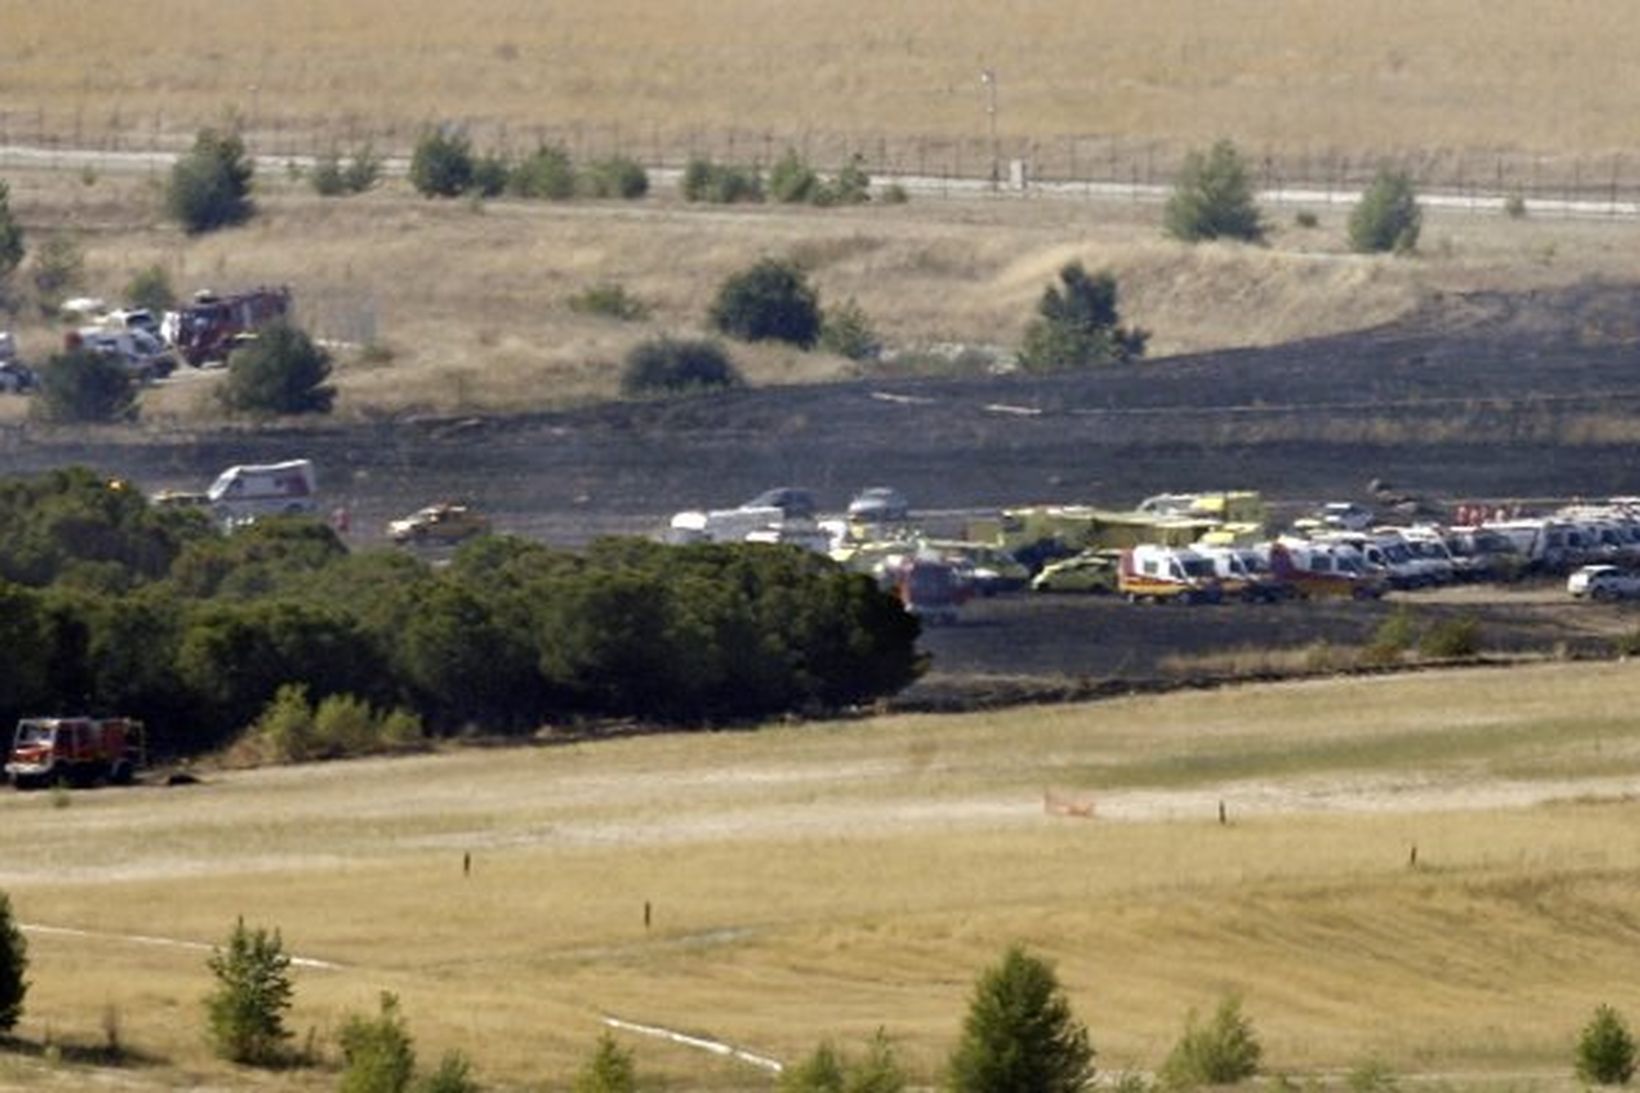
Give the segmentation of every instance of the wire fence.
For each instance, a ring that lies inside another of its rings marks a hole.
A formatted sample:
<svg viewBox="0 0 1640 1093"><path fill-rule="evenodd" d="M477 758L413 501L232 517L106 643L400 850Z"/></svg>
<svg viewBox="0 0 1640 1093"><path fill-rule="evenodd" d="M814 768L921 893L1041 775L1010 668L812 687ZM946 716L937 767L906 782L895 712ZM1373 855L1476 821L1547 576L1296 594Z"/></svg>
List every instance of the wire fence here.
<svg viewBox="0 0 1640 1093"><path fill-rule="evenodd" d="M855 159L878 180L917 179L924 191L968 196L977 189L1016 193L1049 192L1153 199L1173 181L1189 148L1173 142L1104 135L960 137L807 128L795 130L582 122L527 125L448 118L438 124L465 131L477 151L516 155L546 144L561 147L578 162L623 156L660 171L682 169L692 158L767 169L790 149L819 170L835 170ZM1557 155L1508 149L1368 150L1325 147L1240 147L1261 191L1279 201L1328 202L1359 193L1385 164L1409 172L1422 193L1446 195L1448 204L1486 206L1515 196L1541 211L1617 215L1640 213L1640 155ZM0 168L23 165L19 149L33 150L27 162L51 165L78 152L146 155L155 169L190 146L198 125L157 111L139 113L115 110L105 115L80 111L65 117L34 111L0 111ZM405 159L431 123L379 122L353 115L302 119L253 113L239 122L249 150L259 158L303 162L328 153L348 154L363 147L390 159Z"/></svg>

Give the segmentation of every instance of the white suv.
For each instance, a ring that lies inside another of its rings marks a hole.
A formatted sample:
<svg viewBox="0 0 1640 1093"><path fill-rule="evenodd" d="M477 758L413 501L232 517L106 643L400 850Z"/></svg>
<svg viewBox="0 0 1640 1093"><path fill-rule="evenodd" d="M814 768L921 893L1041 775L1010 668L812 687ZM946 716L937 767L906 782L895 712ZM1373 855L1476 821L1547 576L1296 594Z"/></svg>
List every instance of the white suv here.
<svg viewBox="0 0 1640 1093"><path fill-rule="evenodd" d="M1587 565L1579 568L1570 575L1567 582L1567 590L1573 597L1607 601L1640 597L1640 574L1629 572L1612 565Z"/></svg>

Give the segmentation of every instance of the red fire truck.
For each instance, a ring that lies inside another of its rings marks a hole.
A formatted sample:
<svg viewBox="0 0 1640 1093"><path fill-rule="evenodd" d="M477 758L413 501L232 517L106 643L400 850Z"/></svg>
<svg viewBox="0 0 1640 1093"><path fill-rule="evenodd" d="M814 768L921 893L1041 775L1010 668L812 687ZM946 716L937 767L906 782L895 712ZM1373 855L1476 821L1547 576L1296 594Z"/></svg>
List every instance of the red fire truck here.
<svg viewBox="0 0 1640 1093"><path fill-rule="evenodd" d="M265 325L289 315L292 295L287 287L261 288L237 294L221 295L205 292L196 294L191 305L183 308L177 313L172 336L177 350L188 364L197 367L214 360L224 361L240 336L253 333Z"/></svg>
<svg viewBox="0 0 1640 1093"><path fill-rule="evenodd" d="M18 790L55 784L88 785L102 781L117 784L129 784L146 761L145 733L143 723L127 718L50 717L21 719L4 769Z"/></svg>

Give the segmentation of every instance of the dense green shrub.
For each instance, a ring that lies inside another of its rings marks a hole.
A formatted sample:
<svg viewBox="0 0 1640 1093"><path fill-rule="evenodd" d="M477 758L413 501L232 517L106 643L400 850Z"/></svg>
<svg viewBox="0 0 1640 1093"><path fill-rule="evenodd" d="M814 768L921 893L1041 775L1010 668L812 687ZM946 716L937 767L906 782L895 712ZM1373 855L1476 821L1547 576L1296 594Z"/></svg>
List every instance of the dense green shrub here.
<svg viewBox="0 0 1640 1093"><path fill-rule="evenodd" d="M788 148L780 159L771 166L768 177L767 192L774 201L785 203L808 203L814 200L822 184L819 175L792 149Z"/></svg>
<svg viewBox="0 0 1640 1093"><path fill-rule="evenodd" d="M839 172L835 178L824 184L814 198L818 204L835 205L851 205L868 203L870 199L870 175L865 171L862 158L856 153Z"/></svg>
<svg viewBox="0 0 1640 1093"><path fill-rule="evenodd" d="M123 364L111 356L81 349L52 356L39 370L39 389L29 413L38 420L60 423L108 423L134 420L138 412L136 382Z"/></svg>
<svg viewBox="0 0 1640 1093"><path fill-rule="evenodd" d="M628 292L624 286L615 282L607 282L590 286L569 298L568 305L571 311L577 314L596 315L627 321L641 320L648 317L650 310L649 305Z"/></svg>
<svg viewBox="0 0 1640 1093"><path fill-rule="evenodd" d="M381 179L382 161L369 144L353 152L345 162L337 152L332 150L318 157L309 178L314 191L323 196L342 196L362 193L374 187Z"/></svg>
<svg viewBox="0 0 1640 1093"><path fill-rule="evenodd" d="M409 171L409 178L416 191L427 197L454 197L465 193L473 184L474 161L470 141L463 132L431 127L422 134L413 151Z"/></svg>
<svg viewBox="0 0 1640 1093"><path fill-rule="evenodd" d="M472 1076L472 1066L470 1061L459 1049L444 1053L434 1070L417 1081L414 1087L416 1093L479 1093L481 1087Z"/></svg>
<svg viewBox="0 0 1640 1093"><path fill-rule="evenodd" d="M1319 228L1319 217L1311 210L1299 210L1294 217L1294 223L1297 227L1308 230Z"/></svg>
<svg viewBox="0 0 1640 1093"><path fill-rule="evenodd" d="M1400 254L1411 253L1416 247L1421 229L1422 214L1412 179L1407 172L1382 167L1352 213L1347 227L1352 250L1363 253L1394 251Z"/></svg>
<svg viewBox="0 0 1640 1093"><path fill-rule="evenodd" d="M250 218L255 210L250 196L254 167L239 133L208 128L200 131L190 152L173 165L166 192L166 210L187 232L196 234L238 224Z"/></svg>
<svg viewBox="0 0 1640 1093"><path fill-rule="evenodd" d="M9 206L9 185L0 180L0 288L21 263L25 254L24 231Z"/></svg>
<svg viewBox="0 0 1640 1093"><path fill-rule="evenodd" d="M709 311L708 320L713 328L732 337L747 341L780 341L806 349L812 347L819 338L822 320L818 294L796 264L775 259L764 259L747 269L731 275L722 282Z"/></svg>
<svg viewBox="0 0 1640 1093"><path fill-rule="evenodd" d="M572 1087L573 1093L635 1093L637 1086L636 1069L632 1053L618 1045L610 1033L606 1032L601 1035L591 1055L575 1077Z"/></svg>
<svg viewBox="0 0 1640 1093"><path fill-rule="evenodd" d="M1442 620L1429 628L1419 642L1420 652L1427 657L1439 659L1462 659L1476 656L1480 650L1480 631L1478 621L1472 617L1465 617Z"/></svg>
<svg viewBox="0 0 1640 1093"><path fill-rule="evenodd" d="M507 190L514 169L506 157L499 153L491 153L475 158L473 166L471 190L481 198L493 198L499 196Z"/></svg>
<svg viewBox="0 0 1640 1093"><path fill-rule="evenodd" d="M415 1056L412 1038L398 1009L398 1000L394 994L384 991L379 995L379 1013L374 1019L352 1014L337 1035L343 1056L343 1067L338 1088L341 1093L406 1093L414 1073Z"/></svg>
<svg viewBox="0 0 1640 1093"><path fill-rule="evenodd" d="M896 205L908 203L911 197L902 183L890 183L881 190L880 199L883 203Z"/></svg>
<svg viewBox="0 0 1640 1093"><path fill-rule="evenodd" d="M621 391L628 396L665 394L737 387L743 382L729 355L719 343L708 340L675 339L662 337L645 341L633 347L627 354L621 378Z"/></svg>
<svg viewBox="0 0 1640 1093"><path fill-rule="evenodd" d="M330 412L336 392L327 382L332 367L329 353L313 342L303 330L281 319L263 328L254 340L230 353L227 378L219 389L219 398L225 408L233 412L268 415Z"/></svg>
<svg viewBox="0 0 1640 1093"><path fill-rule="evenodd" d="M595 198L617 198L627 200L636 200L646 196L650 186L648 174L642 166L633 159L622 156L614 156L593 163L586 168L580 179L580 189L587 196Z"/></svg>
<svg viewBox="0 0 1640 1093"><path fill-rule="evenodd" d="M29 984L26 975L28 966L27 943L15 919L8 894L0 893L0 1033L9 1033L21 1018Z"/></svg>
<svg viewBox="0 0 1640 1093"><path fill-rule="evenodd" d="M576 175L570 156L561 146L542 144L512 167L507 183L507 190L516 196L535 199L565 200L574 196L576 188Z"/></svg>
<svg viewBox="0 0 1640 1093"><path fill-rule="evenodd" d="M875 359L882 351L882 343L867 315L851 297L840 306L826 310L823 320L819 342L825 350L856 361Z"/></svg>
<svg viewBox="0 0 1640 1093"><path fill-rule="evenodd" d="M841 1052L829 1042L823 1042L807 1057L783 1071L778 1087L780 1093L900 1093L907 1088L907 1081L890 1042L883 1031L879 1029L860 1058L852 1058Z"/></svg>
<svg viewBox="0 0 1640 1093"><path fill-rule="evenodd" d="M705 158L693 158L686 165L681 186L682 193L686 201L726 204L739 202L754 203L763 201L764 193L761 179L756 169L714 164Z"/></svg>
<svg viewBox="0 0 1640 1093"><path fill-rule="evenodd" d="M176 305L176 296L168 273L163 265L154 264L137 271L131 277L124 290L123 296L133 307L149 309L156 316Z"/></svg>
<svg viewBox="0 0 1640 1093"><path fill-rule="evenodd" d="M215 949L206 962L217 983L206 1002L209 1037L218 1055L233 1062L264 1066L281 1064L286 1058L286 1044L291 1035L284 1025L284 1013L290 1008L293 989L289 974L291 959L284 951L280 934L260 928L250 931L239 918L224 949Z"/></svg>
<svg viewBox="0 0 1640 1093"><path fill-rule="evenodd" d="M949 1088L955 1093L1078 1093L1092 1084L1094 1051L1085 1026L1075 1019L1051 966L1017 945L1009 948L1000 962L980 975L971 998L961 1041L950 1059Z"/></svg>
<svg viewBox="0 0 1640 1093"><path fill-rule="evenodd" d="M1038 304L1038 316L1028 325L1018 362L1025 371L1040 373L1111 363L1126 363L1143 356L1149 332L1119 325L1116 280L1108 271L1090 277L1078 261L1063 266L1059 275L1060 285L1047 287Z"/></svg>
<svg viewBox="0 0 1640 1093"><path fill-rule="evenodd" d="M1188 243L1223 238L1257 242L1263 239L1265 231L1254 197L1251 175L1243 158L1232 142L1220 139L1206 154L1193 150L1187 154L1164 212L1164 224L1168 234Z"/></svg>
<svg viewBox="0 0 1640 1093"><path fill-rule="evenodd" d="M1580 1034L1576 1055L1576 1073L1583 1081L1603 1085L1626 1084L1631 1080L1635 1067L1636 1045L1628 1026L1620 1014L1612 1006L1601 1004Z"/></svg>
<svg viewBox="0 0 1640 1093"><path fill-rule="evenodd" d="M85 269L84 254L77 242L69 235L59 233L48 236L33 257L30 275L37 304L44 315L55 315L66 298L83 288Z"/></svg>
<svg viewBox="0 0 1640 1093"><path fill-rule="evenodd" d="M1239 998L1232 995L1222 999L1210 1021L1201 1025L1194 1010L1188 1015L1185 1031L1170 1053L1159 1073L1163 1083L1171 1089L1192 1089L1203 1086L1231 1085L1254 1076L1258 1071L1262 1050L1250 1021L1241 1014Z"/></svg>

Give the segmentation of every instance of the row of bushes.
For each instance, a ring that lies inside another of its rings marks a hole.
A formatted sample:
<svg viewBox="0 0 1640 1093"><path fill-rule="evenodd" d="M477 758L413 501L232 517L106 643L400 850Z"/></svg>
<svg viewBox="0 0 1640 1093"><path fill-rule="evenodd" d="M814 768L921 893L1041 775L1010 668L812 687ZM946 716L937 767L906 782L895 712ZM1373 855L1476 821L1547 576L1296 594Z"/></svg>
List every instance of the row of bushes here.
<svg viewBox="0 0 1640 1093"><path fill-rule="evenodd" d="M308 520L271 520L222 538L197 513L155 512L136 491L78 469L30 481L0 481L0 579L0 598L0 646L11 651L0 685L0 724L26 714L91 709L144 717L164 749L185 754L218 746L263 715L284 685L302 681L320 706L311 721L325 723L324 699L345 694L373 710L409 710L436 734L475 724L494 731L526 731L552 719L634 717L682 725L747 720L789 711L846 707L901 689L921 672L916 620L868 579L797 548L751 545L670 547L638 540L606 540L579 554L501 536L471 542L442 570L396 551L350 553L327 526ZM294 755L323 753L346 741L415 737L409 727L374 726L357 707L327 715L368 727L333 738L286 718L294 702L288 693L268 733Z"/></svg>
<svg viewBox="0 0 1640 1093"><path fill-rule="evenodd" d="M470 193L483 197L495 197L505 193L518 197L559 201L577 197L640 199L649 192L649 176L642 166L627 157L615 156L578 168L564 148L544 144L516 161L504 153L474 154L469 137L458 131L435 129L424 134L413 151L409 179L417 191L427 197L454 197Z"/></svg>

